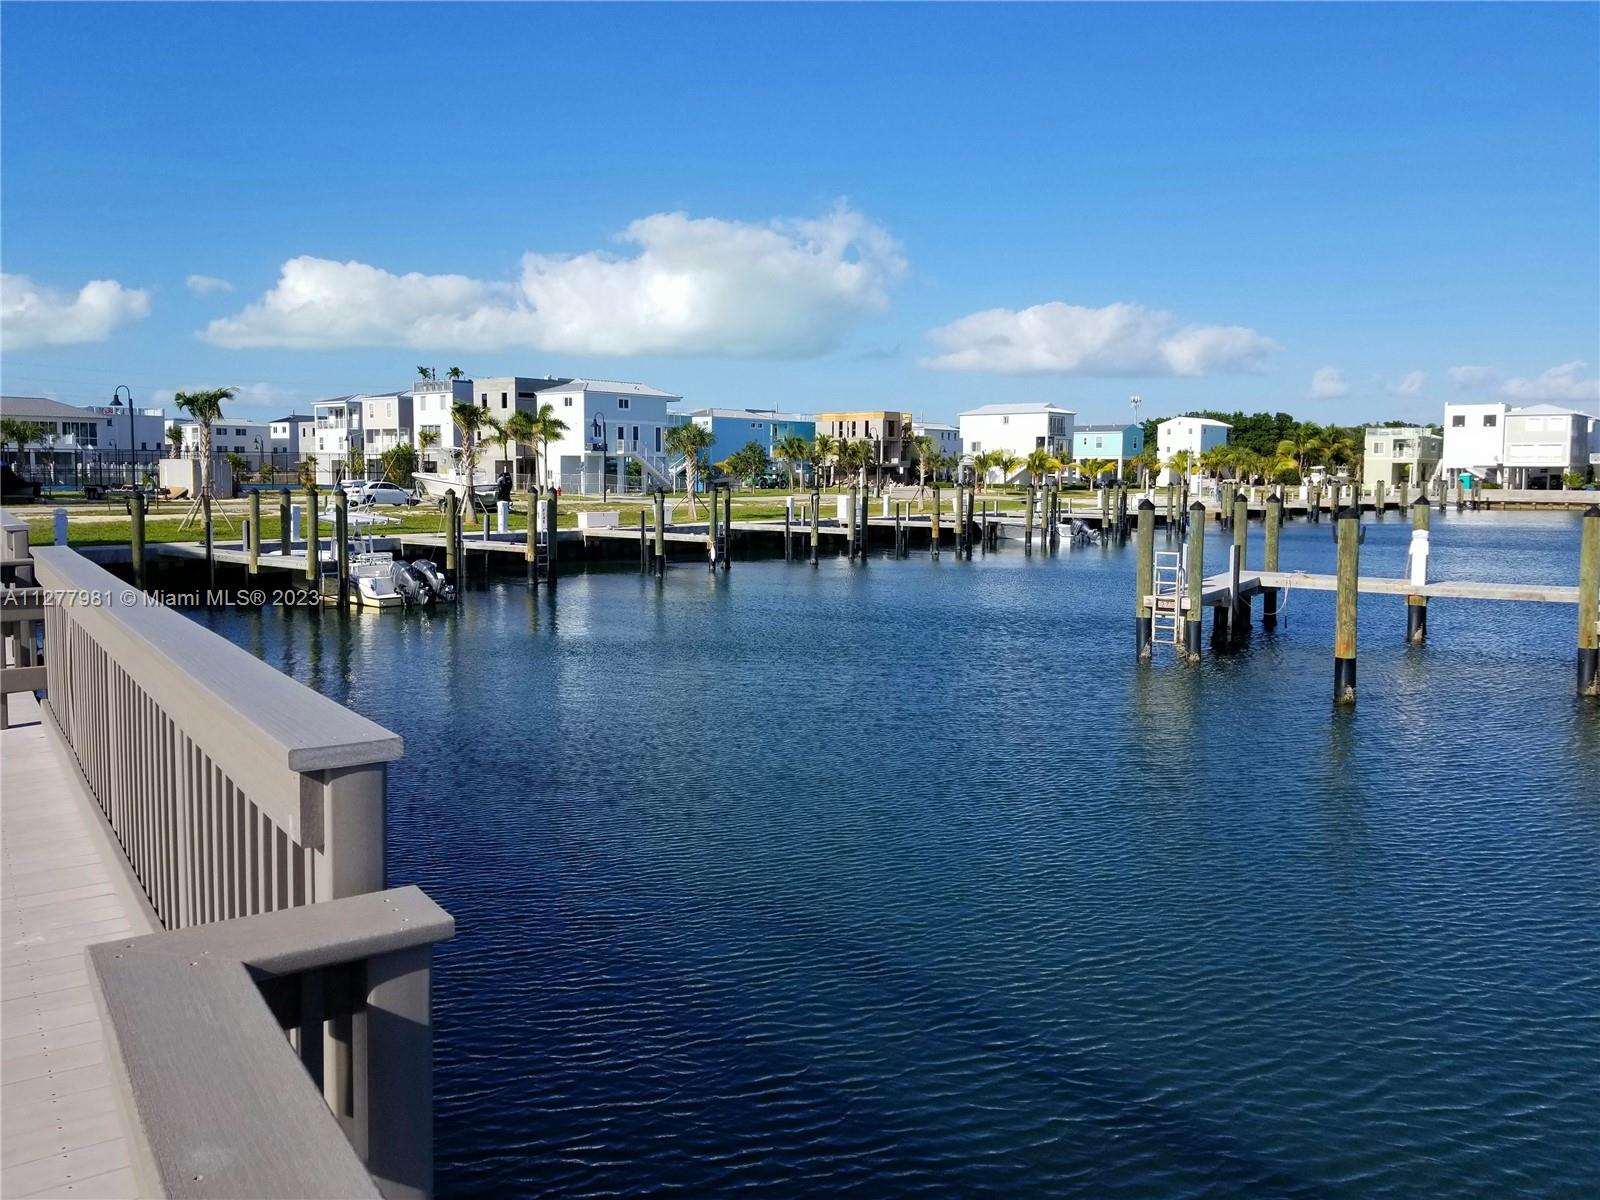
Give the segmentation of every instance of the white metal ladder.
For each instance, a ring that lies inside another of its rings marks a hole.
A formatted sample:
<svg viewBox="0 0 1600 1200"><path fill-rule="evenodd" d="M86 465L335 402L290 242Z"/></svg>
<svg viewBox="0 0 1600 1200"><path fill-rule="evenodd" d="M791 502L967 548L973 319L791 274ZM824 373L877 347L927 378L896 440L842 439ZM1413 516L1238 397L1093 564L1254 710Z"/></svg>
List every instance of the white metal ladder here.
<svg viewBox="0 0 1600 1200"><path fill-rule="evenodd" d="M1177 552L1156 552L1154 569L1153 620L1152 641L1176 646L1180 644L1183 619L1182 604L1185 587L1185 580L1181 554Z"/></svg>

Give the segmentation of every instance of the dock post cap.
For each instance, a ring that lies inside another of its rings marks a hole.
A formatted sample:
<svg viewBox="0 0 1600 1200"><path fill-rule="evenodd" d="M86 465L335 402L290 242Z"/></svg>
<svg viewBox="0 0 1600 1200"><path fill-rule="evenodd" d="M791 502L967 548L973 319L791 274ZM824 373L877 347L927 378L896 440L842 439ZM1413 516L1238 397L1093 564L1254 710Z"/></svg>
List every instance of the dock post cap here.
<svg viewBox="0 0 1600 1200"><path fill-rule="evenodd" d="M1410 504L1413 507L1421 506L1425 508L1430 508L1431 506L1425 495L1420 495Z"/></svg>
<svg viewBox="0 0 1600 1200"><path fill-rule="evenodd" d="M1192 513L1202 513L1206 510L1204 504L1199 500L1195 500L1190 505L1188 510Z"/></svg>
<svg viewBox="0 0 1600 1200"><path fill-rule="evenodd" d="M1150 498L1146 497L1140 501L1137 507L1139 511L1143 511L1147 510L1153 512L1156 506Z"/></svg>
<svg viewBox="0 0 1600 1200"><path fill-rule="evenodd" d="M1594 517L1600 517L1600 504L1593 504L1586 509L1583 514L1585 518Z"/></svg>
<svg viewBox="0 0 1600 1200"><path fill-rule="evenodd" d="M1339 511L1337 519L1341 521L1348 520L1355 521L1359 521L1360 517L1359 510L1352 506L1347 506Z"/></svg>

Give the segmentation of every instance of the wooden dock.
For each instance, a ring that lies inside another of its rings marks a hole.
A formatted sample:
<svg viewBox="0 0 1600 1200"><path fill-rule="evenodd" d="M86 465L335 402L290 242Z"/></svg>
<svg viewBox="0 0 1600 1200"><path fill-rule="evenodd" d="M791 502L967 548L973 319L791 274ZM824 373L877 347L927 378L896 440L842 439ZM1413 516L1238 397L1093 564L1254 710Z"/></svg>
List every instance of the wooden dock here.
<svg viewBox="0 0 1600 1200"><path fill-rule="evenodd" d="M1579 588L1575 586L1448 581L1414 584L1404 578L1360 576L1357 581L1357 593L1406 597L1411 596L1446 599L1576 604L1579 598ZM1267 589L1304 590L1336 592L1338 587L1337 575L1274 571L1240 571L1238 586L1238 597L1248 599ZM1233 580L1227 571L1206 577L1201 588L1201 600L1204 607L1221 607L1229 605L1233 598ZM1186 595L1180 602L1181 611L1188 611L1189 605Z"/></svg>
<svg viewBox="0 0 1600 1200"><path fill-rule="evenodd" d="M21 692L10 699L12 727L0 732L0 762L5 798L0 814L0 855L3 859L4 994L3 1085L0 1089L0 1193L9 1198L54 1196L131 1197L137 1194L127 1134L117 1109L101 1014L91 993L85 949L92 944L154 931L147 907L132 886L100 818L79 787L77 767L49 741L33 694Z"/></svg>

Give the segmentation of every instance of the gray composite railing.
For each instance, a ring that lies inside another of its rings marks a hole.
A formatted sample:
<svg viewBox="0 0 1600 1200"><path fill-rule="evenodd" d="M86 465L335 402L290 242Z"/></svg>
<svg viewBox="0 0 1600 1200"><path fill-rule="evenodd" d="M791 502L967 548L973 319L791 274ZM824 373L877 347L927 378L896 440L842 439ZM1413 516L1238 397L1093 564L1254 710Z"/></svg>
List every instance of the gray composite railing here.
<svg viewBox="0 0 1600 1200"><path fill-rule="evenodd" d="M403 753L400 737L299 684L176 611L166 608L66 547L36 547L31 562L44 601L44 718L77 762L83 783L165 932L93 946L88 957L140 1184L149 1193L191 1196L429 1196L432 1186L430 978L432 944L453 935L453 921L414 887L384 891L385 765Z"/></svg>

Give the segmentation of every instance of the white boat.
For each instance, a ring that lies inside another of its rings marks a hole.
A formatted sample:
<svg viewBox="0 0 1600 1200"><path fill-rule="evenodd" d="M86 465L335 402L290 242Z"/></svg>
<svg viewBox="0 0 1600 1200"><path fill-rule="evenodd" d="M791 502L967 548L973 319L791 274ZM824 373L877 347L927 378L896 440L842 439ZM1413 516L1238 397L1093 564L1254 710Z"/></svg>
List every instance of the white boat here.
<svg viewBox="0 0 1600 1200"><path fill-rule="evenodd" d="M464 497L467 489L465 477L456 473L439 473L414 472L413 476L422 495L438 500L444 499L447 492L453 490L458 497ZM493 503L497 485L493 475L475 476L473 483L473 491L480 501Z"/></svg>
<svg viewBox="0 0 1600 1200"><path fill-rule="evenodd" d="M371 552L354 555L351 561L349 571L359 605L381 608L403 607L407 601L395 585L393 554L386 552Z"/></svg>

